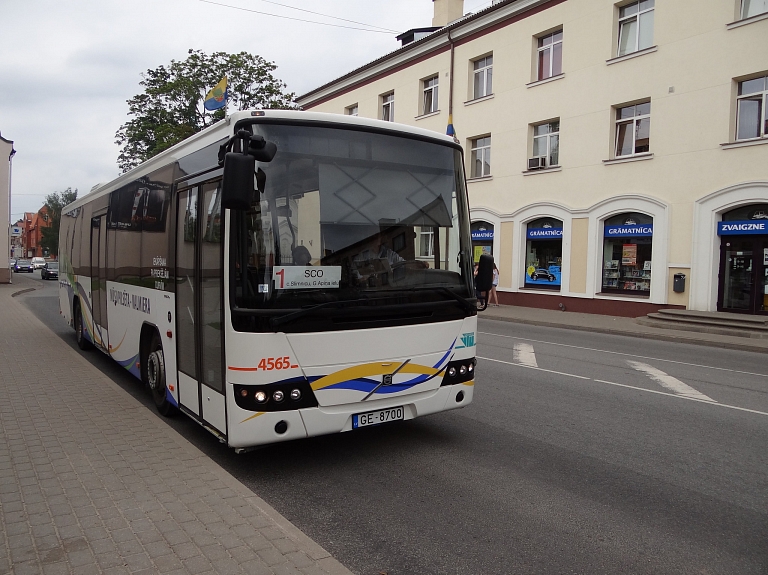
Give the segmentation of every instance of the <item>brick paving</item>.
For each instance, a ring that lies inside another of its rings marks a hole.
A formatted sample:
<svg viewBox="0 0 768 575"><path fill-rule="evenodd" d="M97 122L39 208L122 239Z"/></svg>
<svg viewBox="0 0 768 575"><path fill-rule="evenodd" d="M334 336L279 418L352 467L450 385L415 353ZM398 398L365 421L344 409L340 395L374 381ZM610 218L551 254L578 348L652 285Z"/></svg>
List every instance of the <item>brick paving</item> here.
<svg viewBox="0 0 768 575"><path fill-rule="evenodd" d="M0 285L0 574L170 574L351 575L342 565L246 487L147 410L57 337L12 295L37 283L15 275L13 285Z"/></svg>

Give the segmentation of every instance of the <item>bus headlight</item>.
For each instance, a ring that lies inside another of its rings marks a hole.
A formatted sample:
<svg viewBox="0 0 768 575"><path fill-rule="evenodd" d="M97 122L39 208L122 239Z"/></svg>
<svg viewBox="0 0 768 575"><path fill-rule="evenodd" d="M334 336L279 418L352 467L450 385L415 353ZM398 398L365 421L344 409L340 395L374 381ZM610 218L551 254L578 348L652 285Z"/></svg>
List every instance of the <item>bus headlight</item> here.
<svg viewBox="0 0 768 575"><path fill-rule="evenodd" d="M455 377L457 372L456 368L454 367L450 367L447 371L448 376L451 377Z"/></svg>
<svg viewBox="0 0 768 575"><path fill-rule="evenodd" d="M295 389L291 390L290 395L291 399L295 401L299 400L301 397L301 391L298 389Z"/></svg>
<svg viewBox="0 0 768 575"><path fill-rule="evenodd" d="M259 391L255 393L255 400L259 403L265 403L267 400L267 394L263 391Z"/></svg>
<svg viewBox="0 0 768 575"><path fill-rule="evenodd" d="M285 396L283 392L279 390L278 390L273 393L273 398L275 402L279 403L283 401Z"/></svg>

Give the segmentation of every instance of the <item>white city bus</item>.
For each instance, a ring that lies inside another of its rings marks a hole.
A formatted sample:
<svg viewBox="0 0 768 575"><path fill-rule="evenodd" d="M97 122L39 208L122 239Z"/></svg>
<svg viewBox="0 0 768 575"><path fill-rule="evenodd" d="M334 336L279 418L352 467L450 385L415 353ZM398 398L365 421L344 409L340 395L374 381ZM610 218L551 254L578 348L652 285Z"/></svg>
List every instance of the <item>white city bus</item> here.
<svg viewBox="0 0 768 575"><path fill-rule="evenodd" d="M338 432L467 406L473 398L477 309L473 281L468 207L461 148L450 138L428 131L376 120L316 113L268 110L237 112L65 207L60 230L60 309L82 349L95 346L146 383L161 414L182 411L238 450L261 444Z"/></svg>

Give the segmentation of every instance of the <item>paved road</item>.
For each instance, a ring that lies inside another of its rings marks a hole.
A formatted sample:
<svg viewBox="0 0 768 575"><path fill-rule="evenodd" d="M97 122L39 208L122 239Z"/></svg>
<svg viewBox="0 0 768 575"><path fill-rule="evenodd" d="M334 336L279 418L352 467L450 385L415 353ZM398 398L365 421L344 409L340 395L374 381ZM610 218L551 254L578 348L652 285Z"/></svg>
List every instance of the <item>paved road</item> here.
<svg viewBox="0 0 768 575"><path fill-rule="evenodd" d="M728 574L768 573L768 382L765 355L481 320L476 400L469 408L406 423L273 446L239 457L183 416L168 422L352 570L362 575L457 574L655 573ZM23 297L32 310L74 347L74 334L60 322L52 283ZM150 402L138 383L100 353L90 353L91 361L150 409Z"/></svg>

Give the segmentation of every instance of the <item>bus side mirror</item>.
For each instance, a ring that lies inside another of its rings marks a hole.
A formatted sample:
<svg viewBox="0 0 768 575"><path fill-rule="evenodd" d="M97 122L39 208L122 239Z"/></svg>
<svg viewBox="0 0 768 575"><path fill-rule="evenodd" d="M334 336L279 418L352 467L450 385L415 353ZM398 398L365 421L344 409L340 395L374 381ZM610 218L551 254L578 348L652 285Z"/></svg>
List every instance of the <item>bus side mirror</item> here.
<svg viewBox="0 0 768 575"><path fill-rule="evenodd" d="M480 256L478 264L478 272L476 278L476 289L481 292L488 292L491 290L493 281L493 271L494 261L492 255L484 254Z"/></svg>
<svg viewBox="0 0 768 575"><path fill-rule="evenodd" d="M225 154L221 205L223 209L227 209L247 211L251 206L251 201L254 194L254 185L255 159L253 155L233 152Z"/></svg>

